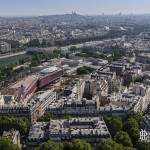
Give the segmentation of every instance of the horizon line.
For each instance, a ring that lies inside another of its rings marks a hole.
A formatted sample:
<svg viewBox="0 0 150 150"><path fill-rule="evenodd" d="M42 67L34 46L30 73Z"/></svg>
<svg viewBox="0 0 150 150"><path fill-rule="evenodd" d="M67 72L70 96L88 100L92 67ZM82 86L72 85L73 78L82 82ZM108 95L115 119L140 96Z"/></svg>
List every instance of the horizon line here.
<svg viewBox="0 0 150 150"><path fill-rule="evenodd" d="M73 14L74 11L74 15L75 14L85 16L113 16L120 15L124 16L133 15L133 16L138 15L150 15L150 13L124 13L120 12L114 13L108 13L94 14L90 14L76 13L74 10L72 13L65 13L51 14L43 14L39 15L41 14L37 15L32 14L34 15L30 14L32 15L0 15L1 18L15 18L19 17L17 18L21 17L25 18L23 17L41 17L48 16L63 15L69 15Z"/></svg>

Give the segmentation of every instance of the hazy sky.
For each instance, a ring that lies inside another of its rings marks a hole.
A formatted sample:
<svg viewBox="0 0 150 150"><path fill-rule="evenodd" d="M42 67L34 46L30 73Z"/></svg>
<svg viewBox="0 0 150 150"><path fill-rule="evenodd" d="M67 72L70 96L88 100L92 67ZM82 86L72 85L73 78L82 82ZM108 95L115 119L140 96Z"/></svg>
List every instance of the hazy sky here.
<svg viewBox="0 0 150 150"><path fill-rule="evenodd" d="M122 12L123 13L139 13L137 14L146 13L150 13L150 0L0 0L0 16L18 16L39 15L43 15L58 14L71 13L72 11L76 11L77 13L84 14L100 14L104 12L104 13L109 14Z"/></svg>

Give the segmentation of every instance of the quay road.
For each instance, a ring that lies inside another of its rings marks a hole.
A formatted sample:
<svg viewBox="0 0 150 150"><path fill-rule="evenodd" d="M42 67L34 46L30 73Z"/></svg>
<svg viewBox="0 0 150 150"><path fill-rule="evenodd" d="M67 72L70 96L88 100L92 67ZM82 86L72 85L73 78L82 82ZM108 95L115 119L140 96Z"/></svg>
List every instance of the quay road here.
<svg viewBox="0 0 150 150"><path fill-rule="evenodd" d="M23 52L13 53L7 55L3 55L1 56L0 54L0 59L3 59L15 56L26 54L26 51L21 51Z"/></svg>

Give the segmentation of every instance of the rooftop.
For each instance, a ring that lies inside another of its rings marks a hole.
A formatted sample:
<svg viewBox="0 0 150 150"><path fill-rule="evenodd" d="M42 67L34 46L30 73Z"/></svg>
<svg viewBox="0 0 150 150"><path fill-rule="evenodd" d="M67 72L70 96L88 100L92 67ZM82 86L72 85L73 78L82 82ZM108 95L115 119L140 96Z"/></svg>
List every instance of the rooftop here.
<svg viewBox="0 0 150 150"><path fill-rule="evenodd" d="M43 74L47 74L57 71L59 69L56 67L51 67L44 69L39 73Z"/></svg>
<svg viewBox="0 0 150 150"><path fill-rule="evenodd" d="M29 88L27 87L29 87L33 84L37 82L38 78L36 75L30 75L32 76L27 76L29 77L25 78L22 80L16 83L9 88L12 89L17 89L21 87L22 85L25 89L25 90Z"/></svg>

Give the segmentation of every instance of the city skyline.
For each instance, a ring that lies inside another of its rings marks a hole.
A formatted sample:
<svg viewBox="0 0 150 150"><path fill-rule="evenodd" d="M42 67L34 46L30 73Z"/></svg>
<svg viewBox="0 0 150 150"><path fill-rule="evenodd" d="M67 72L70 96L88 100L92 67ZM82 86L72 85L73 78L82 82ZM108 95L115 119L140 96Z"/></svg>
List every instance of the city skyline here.
<svg viewBox="0 0 150 150"><path fill-rule="evenodd" d="M149 0L142 0L144 1L138 0L126 0L122 1L118 0L60 0L32 0L1 0L0 11L0 16L33 16L46 15L63 14L70 13L74 11L80 14L87 15L85 14L92 15L98 15L103 13L108 14L116 14L122 12L120 13L127 14L149 14L150 12L149 8L150 2Z"/></svg>

